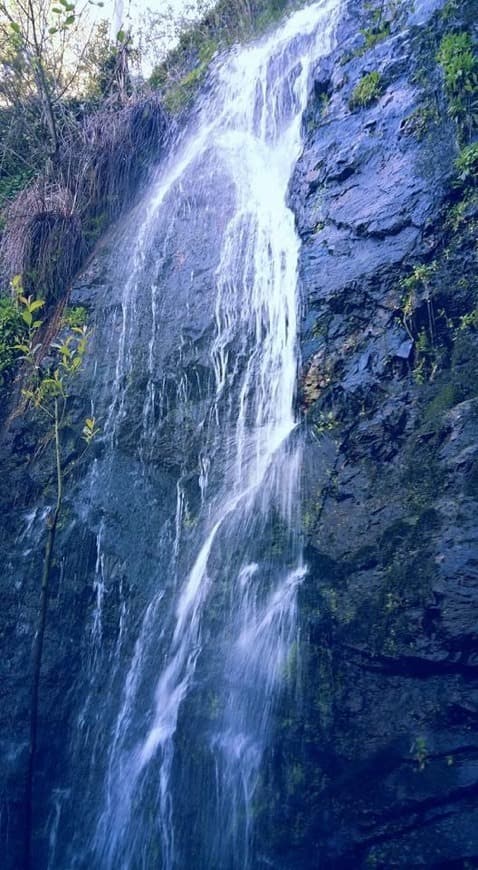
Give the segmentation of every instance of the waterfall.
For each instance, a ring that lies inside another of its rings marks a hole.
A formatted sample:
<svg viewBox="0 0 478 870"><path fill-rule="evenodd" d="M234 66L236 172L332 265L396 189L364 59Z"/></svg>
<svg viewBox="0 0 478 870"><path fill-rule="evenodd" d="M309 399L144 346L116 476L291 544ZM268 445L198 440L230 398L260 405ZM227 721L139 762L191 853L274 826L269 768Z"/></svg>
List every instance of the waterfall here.
<svg viewBox="0 0 478 870"><path fill-rule="evenodd" d="M83 488L80 519L95 532L94 609L90 630L95 651L71 752L89 770L87 787L71 780L70 801L76 815L84 808L88 822L78 826L65 850L64 867L248 870L259 865L254 821L261 766L297 629L296 596L305 574L299 530L300 439L293 405L297 375L298 264L299 240L287 199L289 181L301 149L301 122L308 98L311 68L331 47L339 0L321 0L295 13L267 37L218 59L191 124L156 177L149 194L125 226L111 259L111 297L103 300L95 330L97 370L93 399L95 415L102 424L104 448ZM107 648L108 624L102 609L119 591L121 626Z"/></svg>

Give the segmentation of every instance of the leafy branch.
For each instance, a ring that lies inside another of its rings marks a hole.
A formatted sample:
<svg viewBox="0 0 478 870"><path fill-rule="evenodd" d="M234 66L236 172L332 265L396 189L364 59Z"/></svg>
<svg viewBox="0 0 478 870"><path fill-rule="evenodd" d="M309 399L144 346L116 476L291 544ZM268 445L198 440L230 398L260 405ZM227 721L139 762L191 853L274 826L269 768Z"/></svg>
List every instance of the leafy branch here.
<svg viewBox="0 0 478 870"><path fill-rule="evenodd" d="M72 380L81 370L87 349L89 334L87 326L71 326L63 324L61 337L50 345L46 356L38 334L43 322L37 318L37 313L43 306L43 301L24 294L20 278L14 280L14 291L21 319L26 329L26 335L13 346L20 352L26 368L25 383L22 393L25 400L25 408L30 408L46 422L54 449L55 499L47 518L47 533L42 568L38 623L33 642L32 657L32 684L30 714L30 739L25 791L24 869L32 870L31 848L33 824L33 788L38 736L40 681L48 606L50 580L57 529L63 505L65 470L65 462L62 452L61 434L65 419ZM99 432L95 418L87 417L82 427L81 437L86 447L74 464L78 463Z"/></svg>

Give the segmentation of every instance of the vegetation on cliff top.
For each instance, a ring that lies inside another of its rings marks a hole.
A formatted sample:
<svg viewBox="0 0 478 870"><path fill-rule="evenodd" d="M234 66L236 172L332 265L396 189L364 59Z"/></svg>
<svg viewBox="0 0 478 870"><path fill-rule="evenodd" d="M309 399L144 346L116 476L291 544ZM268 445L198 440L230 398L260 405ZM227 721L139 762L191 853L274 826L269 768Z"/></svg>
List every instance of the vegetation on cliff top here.
<svg viewBox="0 0 478 870"><path fill-rule="evenodd" d="M83 13L67 0L52 8L46 0L34 0L24 5L16 0L0 0L0 134L0 276L6 293L12 275L20 274L27 292L41 295L49 302L63 296L70 281L101 234L131 199L159 151L169 125L167 116L186 109L204 78L214 52L265 28L297 0L221 0L194 26L184 20L177 25L182 28L178 46L157 64L148 82L140 73L138 51L129 35L121 30L112 41L106 21L99 24L77 46ZM156 22L151 18L151 27L162 28L163 22L160 15Z"/></svg>
<svg viewBox="0 0 478 870"><path fill-rule="evenodd" d="M155 66L149 81L152 87L159 90L162 94L166 108L174 114L190 105L199 85L204 81L211 60L214 55L235 43L245 41L263 32L281 17L288 10L304 5L305 0L220 0L212 8L205 12L200 21L191 26L184 28L179 37L178 45L162 62Z"/></svg>

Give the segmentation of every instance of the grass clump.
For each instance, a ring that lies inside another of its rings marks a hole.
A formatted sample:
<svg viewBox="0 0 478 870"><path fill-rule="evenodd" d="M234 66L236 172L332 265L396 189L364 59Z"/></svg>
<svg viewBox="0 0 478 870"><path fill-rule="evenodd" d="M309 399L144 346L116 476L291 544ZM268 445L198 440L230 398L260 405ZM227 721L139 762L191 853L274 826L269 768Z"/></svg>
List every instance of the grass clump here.
<svg viewBox="0 0 478 870"><path fill-rule="evenodd" d="M161 102L156 94L144 99L130 99L122 107L113 103L90 115L75 129L64 143L56 163L31 182L14 200L5 211L5 223L0 246L0 268L7 280L21 274L26 293L36 295L40 289L48 303L62 296L68 285L101 234L131 200L166 134L166 120Z"/></svg>
<svg viewBox="0 0 478 870"><path fill-rule="evenodd" d="M373 71L363 76L352 92L349 102L349 106L352 110L357 109L365 108L376 102L383 92L383 85L379 71Z"/></svg>

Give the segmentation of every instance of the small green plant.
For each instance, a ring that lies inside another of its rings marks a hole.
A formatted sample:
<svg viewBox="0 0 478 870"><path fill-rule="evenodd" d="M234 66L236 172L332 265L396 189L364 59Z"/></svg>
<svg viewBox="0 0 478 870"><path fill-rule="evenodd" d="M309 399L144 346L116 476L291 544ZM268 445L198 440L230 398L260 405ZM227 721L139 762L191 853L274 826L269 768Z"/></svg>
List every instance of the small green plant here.
<svg viewBox="0 0 478 870"><path fill-rule="evenodd" d="M373 48L382 41L386 39L390 34L390 22L384 22L384 23L376 25L366 29L362 29L360 32L364 39L364 45L356 52L357 56L361 56Z"/></svg>
<svg viewBox="0 0 478 870"><path fill-rule="evenodd" d="M419 771L423 772L428 764L429 754L426 739L423 737L417 737L413 742L410 748L410 751Z"/></svg>
<svg viewBox="0 0 478 870"><path fill-rule="evenodd" d="M42 324L37 313L44 305L43 300L35 299L31 296L26 297L23 293L23 288L19 277L15 277L11 284L11 296L0 299L0 384L4 383L11 378L15 364L22 354L30 355L35 352L34 336Z"/></svg>
<svg viewBox="0 0 478 870"><path fill-rule="evenodd" d="M328 92L323 92L320 96L318 100L318 107L321 117L327 116L329 109L331 100L331 96Z"/></svg>
<svg viewBox="0 0 478 870"><path fill-rule="evenodd" d="M442 10L441 15L444 21L447 21L454 17L459 10L459 4L460 0L447 0Z"/></svg>
<svg viewBox="0 0 478 870"><path fill-rule="evenodd" d="M422 384L428 381L433 381L442 362L440 349L436 346L436 321L444 317L444 312L436 312L433 305L431 280L437 269L436 261L429 264L419 264L415 266L411 274L400 281L400 286L404 292L400 304L400 321L414 344L415 358L413 370L413 378L417 384ZM426 318L426 327L420 324L420 320L424 313Z"/></svg>
<svg viewBox="0 0 478 870"><path fill-rule="evenodd" d="M443 69L446 87L450 94L459 96L467 84L475 85L473 78L476 72L476 60L470 35L464 31L460 33L447 33L442 39L437 57L438 61Z"/></svg>
<svg viewBox="0 0 478 870"><path fill-rule="evenodd" d="M434 423L441 420L445 412L456 405L460 398L459 391L454 384L449 382L444 384L438 391L431 401L424 407L423 419L425 423Z"/></svg>
<svg viewBox="0 0 478 870"><path fill-rule="evenodd" d="M443 363L444 355L443 348L437 345L435 341L434 328L434 322L432 318L430 326L430 319L428 329L422 328L419 332L415 342L415 362L412 374L416 384L433 383Z"/></svg>
<svg viewBox="0 0 478 870"><path fill-rule="evenodd" d="M25 338L26 327L20 313L18 305L11 298L0 298L0 385L5 384L10 378L19 353L14 347Z"/></svg>
<svg viewBox="0 0 478 870"><path fill-rule="evenodd" d="M432 263L428 265L424 264L419 264L415 266L411 274L401 281L401 286L408 291L415 291L419 289L427 287L430 280L436 270L436 263Z"/></svg>
<svg viewBox="0 0 478 870"><path fill-rule="evenodd" d="M455 233L468 223L469 219L468 217L469 211L476 201L477 194L469 191L460 200L449 208L446 220L446 225Z"/></svg>
<svg viewBox="0 0 478 870"><path fill-rule="evenodd" d="M467 330L469 329L478 330L478 308L475 309L460 317L459 330Z"/></svg>
<svg viewBox="0 0 478 870"><path fill-rule="evenodd" d="M463 148L455 162L455 168L457 175L457 183L460 187L469 186L474 186L478 184L478 142L475 142Z"/></svg>
<svg viewBox="0 0 478 870"><path fill-rule="evenodd" d="M414 135L418 140L422 140L432 131L434 127L439 121L439 114L436 105L425 105L417 108L403 123L401 128L403 132L409 135Z"/></svg>
<svg viewBox="0 0 478 870"><path fill-rule="evenodd" d="M81 306L75 306L66 308L63 317L65 325L71 328L81 328L85 326L87 321L87 309Z"/></svg>
<svg viewBox="0 0 478 870"><path fill-rule="evenodd" d="M385 599L385 611L390 614L395 612L403 607L405 603L403 597L393 592L387 592Z"/></svg>
<svg viewBox="0 0 478 870"><path fill-rule="evenodd" d="M330 411L328 412L322 412L319 416L317 422L313 424L312 430L317 439L327 432L333 431L339 424L334 412Z"/></svg>
<svg viewBox="0 0 478 870"><path fill-rule="evenodd" d="M375 102L381 95L383 91L383 86L381 77L379 72L373 71L363 76L359 82L355 87L349 101L349 105L351 109L364 108Z"/></svg>
<svg viewBox="0 0 478 870"><path fill-rule="evenodd" d="M400 304L402 323L409 336L414 342L417 337L414 322L414 316L418 303L418 293L421 291L426 293L428 301L430 300L430 292L429 283L431 278L436 270L436 264L432 263L428 265L422 264L415 266L411 274L400 281L400 287L404 291ZM433 332L433 328L431 324L431 332Z"/></svg>

